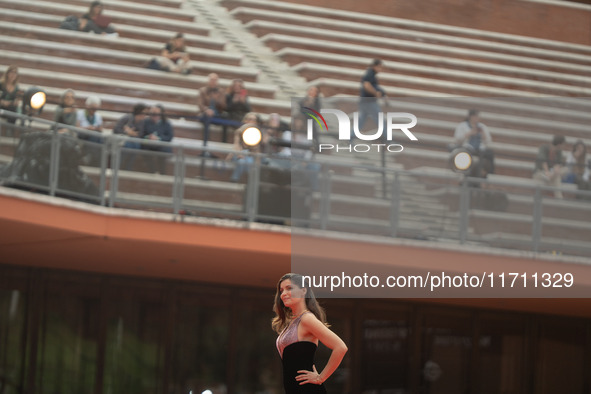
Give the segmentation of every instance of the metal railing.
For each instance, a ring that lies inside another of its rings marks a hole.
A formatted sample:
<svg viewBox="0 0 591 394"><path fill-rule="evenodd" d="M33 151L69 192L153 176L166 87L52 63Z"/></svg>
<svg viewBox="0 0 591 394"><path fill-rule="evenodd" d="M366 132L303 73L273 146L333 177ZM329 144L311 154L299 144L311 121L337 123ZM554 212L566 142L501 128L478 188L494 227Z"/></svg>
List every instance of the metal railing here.
<svg viewBox="0 0 591 394"><path fill-rule="evenodd" d="M464 244L483 245L511 249L590 257L591 208L591 192L580 191L570 186L563 187L564 200L553 198L554 189L537 185L532 180L521 179L517 182L497 181L493 179L468 178L445 169L396 170L381 166L361 165L352 160L340 160L327 156L317 156L314 160L241 152L241 160L227 160L227 156L235 151L201 146L198 141L193 145L134 139L118 135L104 135L35 118L12 114L17 120L16 125L0 121L0 184L110 207L121 207L166 212L176 215L192 215L240 220L248 222L261 221L316 229ZM230 178L241 172L245 174L234 182Z"/></svg>

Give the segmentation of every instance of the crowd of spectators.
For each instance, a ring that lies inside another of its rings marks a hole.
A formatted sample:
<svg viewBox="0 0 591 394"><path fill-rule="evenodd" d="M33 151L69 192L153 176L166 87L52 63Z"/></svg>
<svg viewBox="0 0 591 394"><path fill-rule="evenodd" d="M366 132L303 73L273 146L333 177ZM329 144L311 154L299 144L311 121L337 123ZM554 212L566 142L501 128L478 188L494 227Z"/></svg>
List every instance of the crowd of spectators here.
<svg viewBox="0 0 591 394"><path fill-rule="evenodd" d="M234 137L233 152L228 155L226 159L235 163L234 170L230 179L235 182L240 181L254 162L255 158L253 153L260 153L264 154L260 163L277 170L288 171L305 172L311 187L315 190L317 186L317 179L321 165L312 161L315 150L315 144L307 140L306 135L291 125L284 121L278 113L269 114L265 122L256 113L248 113L242 120L244 124L235 130ZM261 132L261 143L254 146L247 146L243 140L242 133L250 127L257 127Z"/></svg>
<svg viewBox="0 0 591 394"><path fill-rule="evenodd" d="M566 138L562 135L554 135L549 143L541 145L538 149L534 165L533 176L534 181L541 186L554 188L554 197L562 200L563 194L561 187L561 183L574 184L580 190L591 190L590 174L591 162L587 157L587 149L583 140L577 140L572 146L572 150L565 155ZM466 118L457 126L454 133L454 141L449 147L451 151L461 147L471 153L476 160L469 175L473 177L485 178L496 171L494 162L495 154L491 147L492 141L492 136L486 125L480 121L480 112L475 109L470 109Z"/></svg>
<svg viewBox="0 0 591 394"><path fill-rule="evenodd" d="M210 136L210 125L220 126L222 133L221 142L229 142L228 130L236 130L252 121L254 115L250 104L249 97L244 81L235 78L225 89L219 83L219 76L215 73L210 73L206 85L198 90L196 119L203 125L203 145L207 146ZM142 149L170 153L172 148L142 143L143 139L165 142L170 142L174 134L172 124L165 114L162 105L149 108L142 104L137 104L130 113L123 115L113 127L113 134L125 136L129 138L123 145L124 154L121 159L121 169L134 169L137 154L136 150ZM72 89L67 89L62 95L54 114L54 120L58 125L58 131L73 134L70 125L86 129L88 133L79 133L78 139L97 144L104 142L103 134L103 120L99 112L101 104L100 98L93 96L89 97L83 108L77 108L75 93ZM99 1L92 1L84 15L70 15L60 24L61 28L112 36L118 36L118 32L110 17L105 14L105 6ZM186 75L193 72L183 33L178 32L166 43L159 54L148 64L149 68ZM292 153L289 148L273 146L269 141L290 138L288 134L283 135L289 128L280 118L278 114L271 114L264 124L255 123L263 130L264 140L259 151L272 155L287 155ZM232 138L236 154L230 155L232 161L237 163L237 168L232 176L233 180L239 179L247 165L241 152L243 147L236 141L236 131ZM308 95L303 105L320 110L319 96L317 87L313 87L308 90ZM165 172L165 162L159 159L148 163L149 171ZM88 149L87 156L91 162L97 163L99 150ZM10 92L10 87L2 90ZM191 115L183 114L190 119Z"/></svg>
<svg viewBox="0 0 591 394"><path fill-rule="evenodd" d="M252 112L248 92L242 79L234 79L225 89L220 86L218 73L210 73L207 78L206 84L198 90L196 119L203 124L203 146L208 144L212 125L220 126L222 133L221 142L228 142L228 130L235 130L232 137L234 152L226 158L236 164L230 180L239 181L252 163L252 157L246 153L257 151L276 158L297 156L305 160L314 149L294 149L276 141L304 142L301 135L291 130L278 114L262 115L267 120L262 122L260 117ZM127 170L134 168L137 150L141 149L161 153L147 163L150 172L166 172L165 154L172 154L172 149L164 145L145 144L143 140L171 142L175 133L162 105L149 107L141 103L134 106L132 112L122 116L113 127L113 134L129 137L123 146L125 153L122 157L121 168ZM552 143L541 146L536 159L533 179L540 184L556 188L555 198L563 198L559 187L562 182L576 184L580 190L590 189L589 168L584 141L579 140L572 147L572 151L564 156L565 137L555 136ZM470 175L482 177L495 173L495 153L492 148L492 136L487 126L481 121L479 110L471 109L464 120L456 126L450 148L455 149L461 147L469 151L477 160L477 171ZM65 126L76 126L87 130L88 134L79 134L78 139L96 144L103 143L103 120L100 114L101 100L96 96L87 97L84 108L76 108L75 92L68 88L62 95L54 113L54 121L61 125L58 131L71 133L71 129ZM359 128L370 118L376 123L379 109L378 99L386 98L386 91L379 85L378 74L384 69L381 59L374 59L361 78ZM177 33L164 45L159 56L154 58L157 69L180 74L189 74L193 71L183 33ZM67 28L104 35L118 35L110 17L104 15L104 5L99 1L92 1L87 12L76 18L76 23ZM17 112L22 94L18 84L18 67L10 66L0 80L0 108ZM301 109L308 108L318 112L322 109L321 94L318 87L312 86L307 89L306 95L291 112L293 130L304 130L307 118ZM255 148L245 146L241 139L241 132L246 128L254 125L263 131L263 142ZM313 144L317 146L319 139L317 125L313 124ZM98 160L97 149L86 154L94 164ZM8 121L14 123L14 118L4 116Z"/></svg>
<svg viewBox="0 0 591 394"><path fill-rule="evenodd" d="M555 135L550 143L540 146L536 159L533 177L540 185L554 187L554 196L559 199L563 199L563 194L560 188L562 182L566 183L575 184L579 190L590 190L589 175L589 168L591 164L586 155L586 146L582 140L576 141L571 150L565 156L563 151L566 141L565 137L561 135Z"/></svg>
<svg viewBox="0 0 591 394"><path fill-rule="evenodd" d="M160 104L149 106L142 103L137 103L130 113L125 114L118 119L113 128L113 134L129 137L123 144L123 153L121 157L121 168L125 170L133 170L138 150L163 153L145 155L148 172L166 174L166 154L172 154L172 148L164 144L157 144L145 143L149 141L171 142L174 137L174 127L166 115L164 106ZM60 133L67 134L80 140L86 163L93 165L98 165L100 161L100 146L105 140L103 133L103 118L99 112L102 102L97 95L88 96L82 109L75 106L76 94L74 90L68 89L62 93L59 103L54 112L55 129ZM78 131L74 128L83 129L85 131Z"/></svg>

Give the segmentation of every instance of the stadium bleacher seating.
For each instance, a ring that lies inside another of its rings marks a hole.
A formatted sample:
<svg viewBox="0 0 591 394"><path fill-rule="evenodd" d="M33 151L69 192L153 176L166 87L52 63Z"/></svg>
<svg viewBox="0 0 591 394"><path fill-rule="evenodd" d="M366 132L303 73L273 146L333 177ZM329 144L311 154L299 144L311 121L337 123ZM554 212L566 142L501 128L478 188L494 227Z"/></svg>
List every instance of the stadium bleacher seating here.
<svg viewBox="0 0 591 394"><path fill-rule="evenodd" d="M588 69L591 64L591 49L586 46L406 20L398 18L334 10L277 1L251 0L223 0L210 6L227 8L226 16L257 39L252 44L272 50L273 61L282 62L305 82L286 80L301 95L309 85L319 86L328 101L357 95L360 77L372 57L379 57L385 61L380 80L391 96L390 107L416 114L421 120L415 131L420 143L405 145L404 155L396 155L388 164L392 168L421 171L446 168L454 127L464 118L467 108L478 107L493 136L497 173L491 179L529 185L537 148L557 133L566 135L569 148L578 137L591 146L591 80ZM275 112L290 120L290 100L279 95L279 88L264 78L264 71L246 59L243 51L221 38L195 9L179 0L125 1L106 0L105 7L120 35L116 38L57 29L64 16L85 13L89 3L85 0L67 0L24 2L17 0L0 0L1 73L10 63L19 65L22 86L42 85L50 98L42 117L52 120L55 104L64 88L75 89L79 107L90 94L97 94L103 101L103 114L108 129L137 102L163 103L173 118L177 141L197 145L202 138L201 125L190 117L196 113L197 89L205 84L209 72L217 72L224 88L236 77L246 81L254 111L264 114ZM391 204L374 200L380 193L380 177L355 176L355 170L343 170L339 155L326 155L319 160L347 176L335 177L332 229L346 228L354 217L357 226L381 233L388 223L375 222L388 217ZM509 208L505 216L472 209L474 237L500 245L511 243L496 234L497 222L510 223L521 236L531 230L531 200L516 192L509 195ZM440 225L442 216L457 219L457 212L451 212L444 204L454 193L447 189L439 193L405 184L405 192L423 196L422 206L429 206L434 220L423 222L411 219L418 208L410 201L403 201L401 230L410 236L421 234L442 235L448 228ZM146 69L145 64L158 54L166 41L179 31L183 31L193 64L193 75L185 76ZM240 210L242 185L227 184L228 172L207 172L215 184L193 180L189 187L199 204L225 203L228 210ZM544 199L544 213L550 215L548 229L553 237L589 229L580 219L589 217L589 204L570 204ZM123 175L125 189L138 184L172 182L165 175L157 179L133 173ZM214 144L222 140L220 131L214 128L211 140ZM354 195L356 189L364 190L365 196ZM369 182L372 186L354 187ZM375 164L380 158L369 158ZM225 149L230 144L217 144Z"/></svg>

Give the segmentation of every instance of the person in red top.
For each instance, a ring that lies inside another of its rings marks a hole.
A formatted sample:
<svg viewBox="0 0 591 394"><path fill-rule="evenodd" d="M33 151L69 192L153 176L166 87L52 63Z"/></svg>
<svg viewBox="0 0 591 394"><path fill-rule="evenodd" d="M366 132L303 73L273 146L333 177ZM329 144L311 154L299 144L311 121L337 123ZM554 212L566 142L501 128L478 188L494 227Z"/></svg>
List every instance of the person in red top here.
<svg viewBox="0 0 591 394"><path fill-rule="evenodd" d="M80 30L97 34L110 35L117 36L118 34L115 28L111 24L111 18L107 17L102 14L104 7L100 1L93 1L90 5L88 12L82 16L80 23Z"/></svg>

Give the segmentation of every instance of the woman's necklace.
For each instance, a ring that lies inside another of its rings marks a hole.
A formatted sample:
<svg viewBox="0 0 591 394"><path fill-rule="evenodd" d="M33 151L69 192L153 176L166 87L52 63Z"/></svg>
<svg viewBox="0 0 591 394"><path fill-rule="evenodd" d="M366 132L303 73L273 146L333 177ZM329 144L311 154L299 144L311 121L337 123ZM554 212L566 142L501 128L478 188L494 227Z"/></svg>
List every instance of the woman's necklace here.
<svg viewBox="0 0 591 394"><path fill-rule="evenodd" d="M301 313L296 316L292 318L290 323L296 320L306 312L308 312L307 308L306 310L305 308Z"/></svg>

